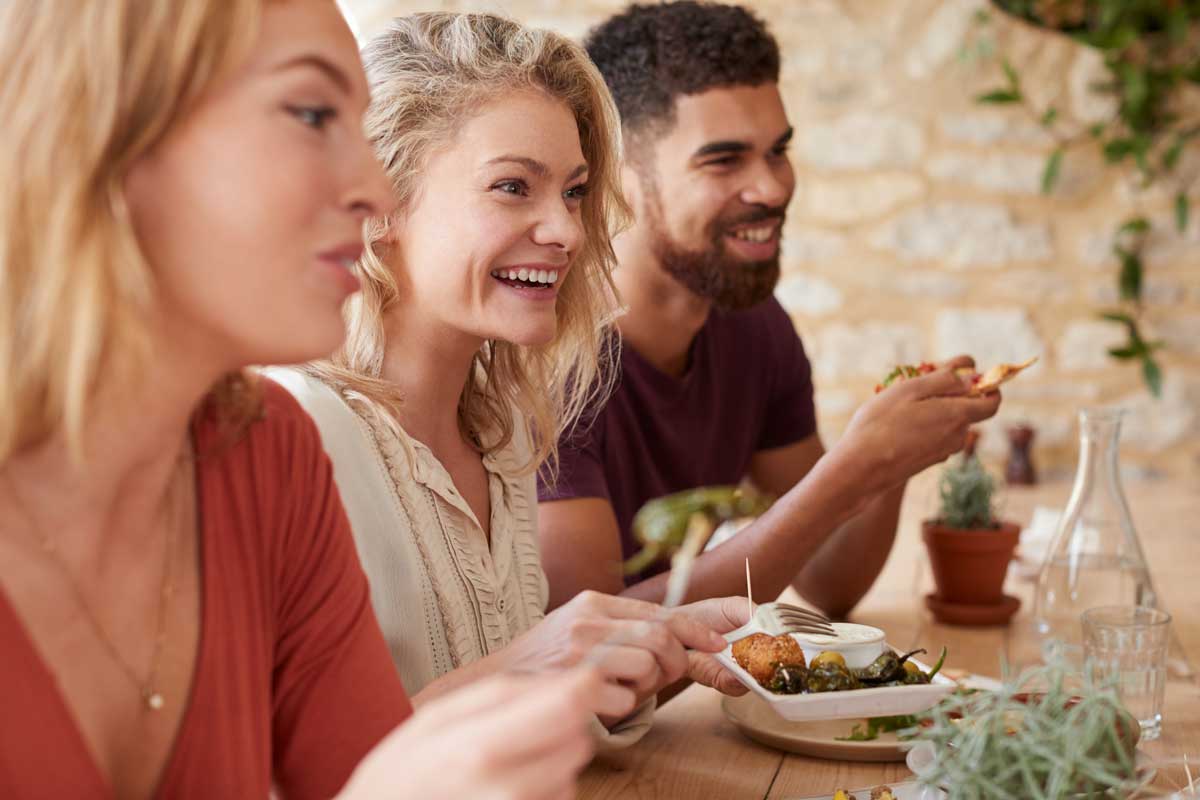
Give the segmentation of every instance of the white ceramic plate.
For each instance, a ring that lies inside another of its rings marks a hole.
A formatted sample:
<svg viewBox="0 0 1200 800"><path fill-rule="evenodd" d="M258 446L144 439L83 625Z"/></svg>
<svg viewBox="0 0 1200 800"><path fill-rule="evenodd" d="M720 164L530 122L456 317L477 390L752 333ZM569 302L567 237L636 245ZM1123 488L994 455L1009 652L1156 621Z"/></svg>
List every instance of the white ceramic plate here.
<svg viewBox="0 0 1200 800"><path fill-rule="evenodd" d="M737 697L723 697L722 709L729 720L747 737L762 744L785 751L825 759L866 762L903 762L911 743L901 741L895 733L879 733L877 739L866 741L845 741L856 725L865 726L865 720L825 720L801 722L784 720L755 694L750 693Z"/></svg>
<svg viewBox="0 0 1200 800"><path fill-rule="evenodd" d="M775 694L764 688L735 662L730 645L714 656L748 688L768 703L775 712L785 719L795 721L846 719L913 714L929 709L956 688L955 682L937 674L931 684L923 685L880 687L845 691L789 695ZM930 666L911 658L923 670L928 671Z"/></svg>
<svg viewBox="0 0 1200 800"><path fill-rule="evenodd" d="M891 789L896 800L941 800L947 796L942 791L935 788L921 786L919 782L913 781L887 784ZM871 788L849 790L851 794L859 800L869 800ZM817 796L812 796L801 798L789 798L789 800L833 800L833 794Z"/></svg>

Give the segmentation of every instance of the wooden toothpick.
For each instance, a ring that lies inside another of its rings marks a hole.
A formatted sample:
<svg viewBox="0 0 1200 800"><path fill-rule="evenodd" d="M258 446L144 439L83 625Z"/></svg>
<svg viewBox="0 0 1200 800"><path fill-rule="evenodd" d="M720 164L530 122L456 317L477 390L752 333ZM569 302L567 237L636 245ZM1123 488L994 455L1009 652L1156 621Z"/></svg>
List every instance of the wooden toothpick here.
<svg viewBox="0 0 1200 800"><path fill-rule="evenodd" d="M748 556L745 561L746 576L747 594L749 614L750 618L753 618L754 612L754 606L752 598L752 592L749 560Z"/></svg>

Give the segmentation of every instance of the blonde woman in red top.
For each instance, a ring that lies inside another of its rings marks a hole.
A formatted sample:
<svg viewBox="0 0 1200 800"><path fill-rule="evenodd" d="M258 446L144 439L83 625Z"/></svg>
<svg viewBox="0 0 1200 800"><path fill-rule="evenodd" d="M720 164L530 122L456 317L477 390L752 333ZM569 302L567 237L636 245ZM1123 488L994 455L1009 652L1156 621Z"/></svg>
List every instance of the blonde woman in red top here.
<svg viewBox="0 0 1200 800"><path fill-rule="evenodd" d="M0 173L0 524L0 797L287 797L564 797L590 750L585 724L592 713L627 713L633 694L582 675L545 680L538 695L514 677L448 697L388 736L411 712L374 618L329 464L312 423L281 388L245 377L249 363L302 361L333 350L342 340L341 305L358 285L346 267L361 254L360 222L390 209L389 188L360 129L368 94L353 39L331 0L172 0L9 0L0 10L0 108L5 130Z"/></svg>

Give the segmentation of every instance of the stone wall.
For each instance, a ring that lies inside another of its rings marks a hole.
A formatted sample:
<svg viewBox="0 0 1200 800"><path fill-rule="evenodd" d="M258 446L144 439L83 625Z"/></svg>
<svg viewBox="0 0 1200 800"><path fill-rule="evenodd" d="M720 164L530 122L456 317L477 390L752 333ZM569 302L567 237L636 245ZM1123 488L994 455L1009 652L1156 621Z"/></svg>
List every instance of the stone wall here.
<svg viewBox="0 0 1200 800"><path fill-rule="evenodd" d="M889 365L970 352L983 365L1041 355L1041 363L1007 389L1003 411L984 434L983 452L998 458L1006 448L1002 426L1025 420L1037 428L1036 455L1041 467L1069 469L1075 458L1075 410L1084 403L1121 403L1130 408L1122 458L1131 466L1184 474L1200 472L1200 219L1183 235L1174 234L1165 194L1139 190L1086 151L1069 156L1053 197L1040 195L1041 172L1052 142L1034 120L1020 109L979 107L970 98L1001 83L995 61L968 57L982 0L756 0L749 4L770 23L784 50L783 94L797 133L793 153L799 183L784 237L784 277L777 294L793 315L816 369L820 422L825 437L832 441ZM1161 224L1150 242L1146 291L1150 330L1170 346L1163 357L1164 396L1155 402L1142 387L1137 366L1112 362L1104 351L1122 337L1119 328L1096 320L1097 311L1115 301L1116 261L1109 255L1111 230L1136 207ZM1058 39L1001 20L989 34L1023 71L1025 89L1042 103L1056 103L1067 125L1103 118L1107 105L1089 92L1099 68L1095 57ZM442 2L442 9L500 11L577 36L624 5L623 0L511 0L504 2ZM365 37L394 15L435 7L433 3L395 0L342 0Z"/></svg>

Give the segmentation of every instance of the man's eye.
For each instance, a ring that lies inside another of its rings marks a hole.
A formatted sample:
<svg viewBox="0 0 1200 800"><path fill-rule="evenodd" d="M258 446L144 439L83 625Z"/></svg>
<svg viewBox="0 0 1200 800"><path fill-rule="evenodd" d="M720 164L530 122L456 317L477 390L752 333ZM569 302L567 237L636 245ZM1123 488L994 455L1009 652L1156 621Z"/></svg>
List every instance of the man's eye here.
<svg viewBox="0 0 1200 800"><path fill-rule="evenodd" d="M704 162L703 166L731 166L737 163L739 157L735 156L727 156L705 162Z"/></svg>
<svg viewBox="0 0 1200 800"><path fill-rule="evenodd" d="M304 124L317 130L322 130L328 121L336 117L338 112L333 108L326 106L292 106L288 108L289 112Z"/></svg>

